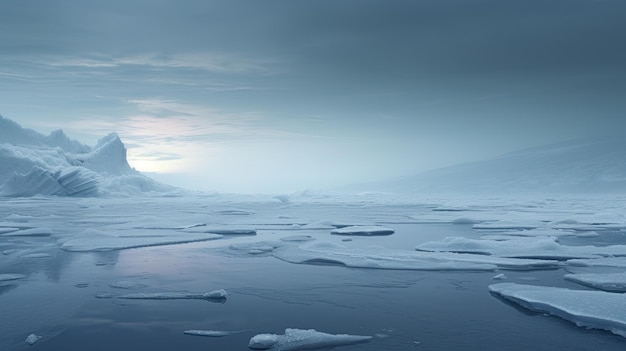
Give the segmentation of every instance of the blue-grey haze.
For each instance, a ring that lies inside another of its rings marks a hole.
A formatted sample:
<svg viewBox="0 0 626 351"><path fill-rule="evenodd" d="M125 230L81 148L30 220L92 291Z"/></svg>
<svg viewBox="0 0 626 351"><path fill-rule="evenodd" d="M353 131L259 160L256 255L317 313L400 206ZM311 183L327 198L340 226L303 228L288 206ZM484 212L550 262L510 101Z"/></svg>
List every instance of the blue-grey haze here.
<svg viewBox="0 0 626 351"><path fill-rule="evenodd" d="M151 1L11 0L0 2L0 113L24 125L45 132L62 127L69 135L91 144L110 131L117 131L128 145L130 162L140 170L177 174L171 180L193 188L227 191L290 191L385 179L461 162L489 158L515 149L579 137L620 134L626 126L626 2L619 0L464 0L226 1Z"/></svg>

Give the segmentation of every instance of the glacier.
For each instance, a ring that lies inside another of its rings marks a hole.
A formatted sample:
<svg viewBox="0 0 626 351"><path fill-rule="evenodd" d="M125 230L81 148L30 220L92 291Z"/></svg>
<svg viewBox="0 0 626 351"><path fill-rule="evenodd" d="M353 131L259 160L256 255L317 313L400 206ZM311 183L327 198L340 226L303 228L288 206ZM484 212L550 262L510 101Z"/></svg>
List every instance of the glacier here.
<svg viewBox="0 0 626 351"><path fill-rule="evenodd" d="M156 182L132 168L127 162L125 146L117 134L112 133L100 139L94 147L89 147L67 137L62 130L57 130L46 136L30 129L23 128L15 122L0 116L0 185L0 196L15 197L26 197L38 195L48 195L78 197L109 196L128 196L151 192L174 192L176 188Z"/></svg>

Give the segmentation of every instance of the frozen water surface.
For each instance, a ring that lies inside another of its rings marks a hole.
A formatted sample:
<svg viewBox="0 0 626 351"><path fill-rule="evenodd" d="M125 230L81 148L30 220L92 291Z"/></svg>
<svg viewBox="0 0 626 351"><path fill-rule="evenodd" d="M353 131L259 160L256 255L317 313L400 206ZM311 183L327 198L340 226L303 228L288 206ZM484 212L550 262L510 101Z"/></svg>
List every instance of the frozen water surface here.
<svg viewBox="0 0 626 351"><path fill-rule="evenodd" d="M562 288L535 286L510 283L493 284L489 287L490 291L533 311L547 313L570 321L578 326L583 327L607 330L626 338L626 295L595 291L574 290Z"/></svg>
<svg viewBox="0 0 626 351"><path fill-rule="evenodd" d="M604 330L618 329L613 318L599 330L580 329L573 324L512 308L487 293L496 276L512 283L529 282L546 287L542 297L565 291L568 311L590 303L597 315L603 301L619 300L621 294L592 290L563 277L574 268L608 283L607 270L626 266L623 206L624 198L479 199L391 198L374 193L349 196L295 194L282 202L270 196L198 195L156 196L75 199L58 197L0 198L0 234L19 233L0 237L0 302L2 306L0 350L28 350L24 338L32 333L43 337L35 346L38 350L134 350L138 345L149 350L246 350L254 335L266 334L278 344L288 334L309 342L295 347L323 347L340 346L315 338L325 335L378 336L361 345L341 345L340 350L468 350L592 349L623 350L626 339ZM334 235L330 231L351 226L392 227L394 235L349 237ZM228 303L205 303L193 299L219 287L228 291ZM183 331L216 335L224 331L241 331L217 338L192 338ZM415 251L416 247L430 248L439 252Z"/></svg>

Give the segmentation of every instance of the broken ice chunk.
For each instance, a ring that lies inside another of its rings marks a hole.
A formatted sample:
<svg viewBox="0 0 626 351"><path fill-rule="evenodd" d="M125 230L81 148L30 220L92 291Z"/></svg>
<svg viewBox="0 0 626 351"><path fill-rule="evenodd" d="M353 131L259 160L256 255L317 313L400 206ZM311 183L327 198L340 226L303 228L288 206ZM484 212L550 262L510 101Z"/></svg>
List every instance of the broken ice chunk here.
<svg viewBox="0 0 626 351"><path fill-rule="evenodd" d="M283 335L269 334L260 334L251 338L248 346L250 349L261 350L269 349L279 351L306 350L311 350L358 344L367 342L374 337L368 336L341 334L330 334L317 331L313 329L306 330L298 329L289 329L288 327Z"/></svg>
<svg viewBox="0 0 626 351"><path fill-rule="evenodd" d="M34 334L29 334L25 341L25 342L30 345L33 345L39 341L42 337Z"/></svg>

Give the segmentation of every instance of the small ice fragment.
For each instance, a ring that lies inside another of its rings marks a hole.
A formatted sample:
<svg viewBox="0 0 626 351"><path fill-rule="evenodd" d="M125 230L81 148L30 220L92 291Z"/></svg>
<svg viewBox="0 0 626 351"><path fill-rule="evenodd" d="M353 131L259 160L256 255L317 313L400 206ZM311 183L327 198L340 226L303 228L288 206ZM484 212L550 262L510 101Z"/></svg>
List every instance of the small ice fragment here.
<svg viewBox="0 0 626 351"><path fill-rule="evenodd" d="M220 290L215 290L204 294L203 297L207 299L223 299L227 298L228 294L226 290L222 289L218 289Z"/></svg>
<svg viewBox="0 0 626 351"><path fill-rule="evenodd" d="M210 337L221 337L230 335L236 333L238 333L238 331L230 331L208 330L187 330L182 333L189 335L201 336Z"/></svg>
<svg viewBox="0 0 626 351"><path fill-rule="evenodd" d="M33 345L39 341L42 337L34 334L29 334L31 335L28 335L25 341L27 344L32 345Z"/></svg>
<svg viewBox="0 0 626 351"><path fill-rule="evenodd" d="M251 338L248 346L250 349L261 350L265 350L270 348L279 342L280 335L270 334L258 334Z"/></svg>
<svg viewBox="0 0 626 351"><path fill-rule="evenodd" d="M507 279L507 276L505 274L501 273L499 274L498 274L492 277L492 279L497 280L502 280Z"/></svg>

